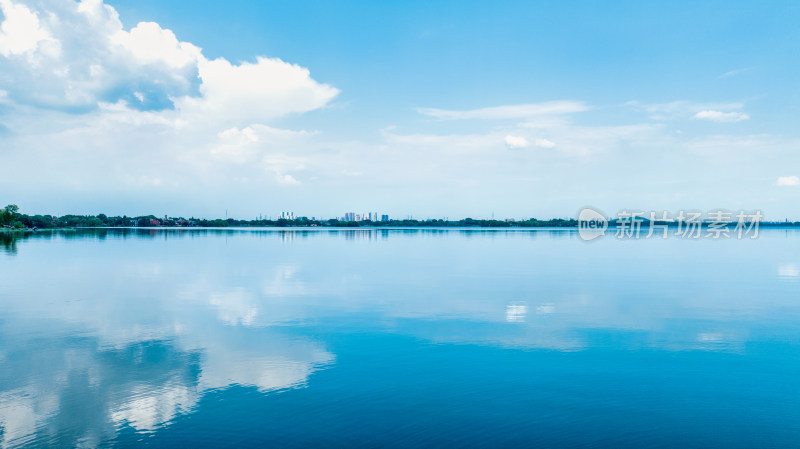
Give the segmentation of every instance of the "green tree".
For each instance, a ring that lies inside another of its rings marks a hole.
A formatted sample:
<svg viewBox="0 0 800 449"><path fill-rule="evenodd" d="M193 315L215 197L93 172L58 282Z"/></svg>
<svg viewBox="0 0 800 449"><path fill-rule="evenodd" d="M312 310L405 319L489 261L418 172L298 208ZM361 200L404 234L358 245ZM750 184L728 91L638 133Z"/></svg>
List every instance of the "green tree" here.
<svg viewBox="0 0 800 449"><path fill-rule="evenodd" d="M18 205L10 204L5 207L0 213L0 225L8 225L16 221L19 209Z"/></svg>

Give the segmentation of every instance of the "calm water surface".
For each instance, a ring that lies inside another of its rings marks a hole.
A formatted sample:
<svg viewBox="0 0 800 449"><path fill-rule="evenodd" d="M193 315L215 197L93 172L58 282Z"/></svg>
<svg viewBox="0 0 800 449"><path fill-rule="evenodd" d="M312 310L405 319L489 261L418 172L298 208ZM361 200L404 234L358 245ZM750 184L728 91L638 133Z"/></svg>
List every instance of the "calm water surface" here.
<svg viewBox="0 0 800 449"><path fill-rule="evenodd" d="M800 231L763 229L758 240L704 240L580 241L574 231L358 230L248 230L239 231L183 230L100 231L27 234L17 239L0 233L0 443L4 446L308 447L545 446L614 447L800 447Z"/></svg>

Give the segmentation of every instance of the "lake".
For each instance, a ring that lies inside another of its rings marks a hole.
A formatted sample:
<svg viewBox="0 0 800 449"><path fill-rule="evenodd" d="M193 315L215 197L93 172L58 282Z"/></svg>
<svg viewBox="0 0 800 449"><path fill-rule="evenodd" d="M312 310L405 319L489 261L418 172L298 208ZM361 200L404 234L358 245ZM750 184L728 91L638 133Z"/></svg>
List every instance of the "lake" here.
<svg viewBox="0 0 800 449"><path fill-rule="evenodd" d="M763 228L755 240L580 240L575 230L387 229L303 229L185 230L149 229L0 234L0 441L3 447L33 446L278 447L537 447L797 447L800 443L800 230Z"/></svg>

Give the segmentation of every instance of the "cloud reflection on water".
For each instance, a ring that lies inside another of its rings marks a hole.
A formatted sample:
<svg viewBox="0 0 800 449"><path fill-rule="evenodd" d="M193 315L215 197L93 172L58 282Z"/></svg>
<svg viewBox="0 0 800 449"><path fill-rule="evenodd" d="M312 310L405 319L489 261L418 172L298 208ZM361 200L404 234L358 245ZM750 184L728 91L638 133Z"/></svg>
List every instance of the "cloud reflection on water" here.
<svg viewBox="0 0 800 449"><path fill-rule="evenodd" d="M305 330L346 321L350 332L391 330L434 342L575 351L605 345L602 335L612 332L632 350L645 347L674 351L739 351L764 325L799 316L793 285L777 285L771 255L786 243L763 236L757 260L746 266L726 256L740 248L719 245L712 261L719 270L742 270L739 276L710 277L706 262L695 257L711 249L702 242L599 242L590 246L575 240L570 230L531 232L414 230L274 231L197 231L97 232L31 236L4 246L9 249L0 259L5 277L0 283L2 327L0 405L3 446L54 439L62 445L96 445L128 427L149 433L194 410L206 393L239 385L264 393L307 386L312 373L335 363L335 356L320 337L307 337ZM65 412L75 400L91 402L92 413L74 416ZM777 270L777 278L797 278L797 264L782 264Z"/></svg>

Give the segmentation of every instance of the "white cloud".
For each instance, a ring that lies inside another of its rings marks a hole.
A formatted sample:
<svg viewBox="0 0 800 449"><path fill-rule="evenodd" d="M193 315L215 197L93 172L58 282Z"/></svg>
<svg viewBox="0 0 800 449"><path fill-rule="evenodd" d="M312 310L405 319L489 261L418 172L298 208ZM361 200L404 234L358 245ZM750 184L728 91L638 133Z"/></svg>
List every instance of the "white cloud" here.
<svg viewBox="0 0 800 449"><path fill-rule="evenodd" d="M179 42L171 30L163 29L155 22L141 22L129 32L122 30L118 31L110 37L110 42L121 46L130 52L140 64L149 64L162 62L173 68L180 68L197 62L201 57L201 49L189 43Z"/></svg>
<svg viewBox="0 0 800 449"><path fill-rule="evenodd" d="M526 139L524 137L520 137L511 135L507 135L505 138L505 142L508 147L513 149L524 148L530 146L530 142Z"/></svg>
<svg viewBox="0 0 800 449"><path fill-rule="evenodd" d="M749 119L749 115L741 112L725 112L714 110L704 110L696 113L692 118L699 119L708 120L721 123L728 122L737 122Z"/></svg>
<svg viewBox="0 0 800 449"><path fill-rule="evenodd" d="M535 184L563 168L572 169L577 164L593 164L605 158L625 157L620 151L629 146L640 148L644 145L651 151L662 146L661 126L652 125L606 126L578 126L567 124L548 130L547 138L534 138L528 135L528 129L520 127L497 129L486 133L456 134L398 134L397 130L385 131L386 143L384 147L356 155L346 155L350 161L357 161L359 171L365 173L364 181L380 185L404 185L413 184L432 185L439 179L449 179L463 191L494 189L517 188L521 185ZM535 151L519 150L501 154L496 153L499 141L511 148L551 148L558 151ZM391 167L391 170L376 170L375 167ZM573 183L572 178L564 182Z"/></svg>
<svg viewBox="0 0 800 449"><path fill-rule="evenodd" d="M717 121L737 121L749 119L747 114L740 112L744 106L742 103L735 102L725 103L703 103L681 100L672 102L657 104L643 104L636 101L627 102L626 105L636 110L646 112L651 119L661 121L686 119L687 117Z"/></svg>
<svg viewBox="0 0 800 449"><path fill-rule="evenodd" d="M301 184L295 177L290 174L286 174L276 173L276 177L277 181L281 184L288 185L299 185Z"/></svg>
<svg viewBox="0 0 800 449"><path fill-rule="evenodd" d="M796 176L782 176L777 179L775 184L778 186L800 186L800 177Z"/></svg>
<svg viewBox="0 0 800 449"><path fill-rule="evenodd" d="M38 168L35 174L24 170L0 179L0 190L20 198L19 185L58 186L61 192L88 192L99 185L109 196L148 197L147 202L155 202L159 192L210 198L246 182L250 192L271 187L302 186L314 132L280 129L267 125L277 118L323 108L340 93L336 88L313 80L308 69L276 58L258 57L249 62L233 63L223 58L208 60L197 45L182 41L173 32L153 22L143 22L126 31L115 9L99 0L70 1L46 0L19 7L13 0L0 0L5 17L0 31L0 129L13 131L0 136L0 165ZM17 18L36 39L26 41L15 37L20 31ZM43 193L34 188L28 192L37 197Z"/></svg>
<svg viewBox="0 0 800 449"><path fill-rule="evenodd" d="M0 58L0 68L4 73L0 87L8 91L10 100L19 105L30 105L40 108L58 109L80 112L96 109L101 102L114 103L123 100L140 109L162 109L172 106L171 98L186 95L197 95L197 71L196 64L178 68L171 66L163 57L145 61L137 57L137 50L159 48L159 52L169 55L169 46L165 39L151 45L146 45L155 35L163 34L169 37L172 33L153 24L137 27L129 33L125 32L115 10L97 0L79 2L67 1L46 1L30 5L31 13L37 18L39 30L36 45L27 45L24 57L7 56ZM144 105L135 97L137 92L148 100ZM119 40L124 34L128 38Z"/></svg>
<svg viewBox="0 0 800 449"><path fill-rule="evenodd" d="M575 101L553 101L540 103L513 105L508 105L469 110L450 110L431 108L418 108L417 111L422 114L440 119L447 120L482 119L492 120L511 119L521 119L545 116L562 115L586 111L588 108L584 103Z"/></svg>
<svg viewBox="0 0 800 449"><path fill-rule="evenodd" d="M30 52L36 49L40 42L50 39L49 33L42 29L37 15L25 6L20 4L16 4L9 0L0 0L0 8L5 18L0 27L0 54L6 57L13 55L18 55Z"/></svg>
<svg viewBox="0 0 800 449"><path fill-rule="evenodd" d="M222 58L211 61L201 59L198 65L201 84L199 88L201 96L197 97L184 96L176 104L180 111L195 117L227 122L251 123L267 121L286 114L306 112L323 107L339 93L337 89L325 84L319 84L311 78L308 70L299 66L287 63L277 58L266 58L258 57L255 63L245 63L235 65Z"/></svg>
<svg viewBox="0 0 800 449"><path fill-rule="evenodd" d="M153 22L142 22L128 31L124 29L116 10L99 0L69 1L44 1L28 7L16 4L9 0L0 0L5 18L0 28L0 70L4 73L0 87L8 92L9 99L16 104L78 112L96 110L101 103L125 102L132 110L177 110L187 120L250 124L289 114L305 112L323 107L339 93L338 89L313 81L308 70L275 58L258 58L253 62L234 64L222 58L207 60L198 46L180 41L174 33Z"/></svg>
<svg viewBox="0 0 800 449"><path fill-rule="evenodd" d="M252 127L248 127L241 129L234 127L223 131L217 134L221 140L230 142L241 143L245 143L258 142L259 139L256 133Z"/></svg>
<svg viewBox="0 0 800 449"><path fill-rule="evenodd" d="M511 135L507 135L505 138L505 142L508 148L515 149L526 148L532 145L537 147L544 148L554 148L556 144L552 141L547 139L541 138L535 138L532 143L527 139L523 137Z"/></svg>

